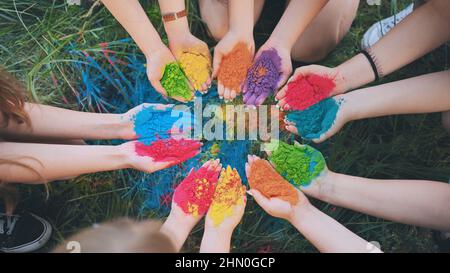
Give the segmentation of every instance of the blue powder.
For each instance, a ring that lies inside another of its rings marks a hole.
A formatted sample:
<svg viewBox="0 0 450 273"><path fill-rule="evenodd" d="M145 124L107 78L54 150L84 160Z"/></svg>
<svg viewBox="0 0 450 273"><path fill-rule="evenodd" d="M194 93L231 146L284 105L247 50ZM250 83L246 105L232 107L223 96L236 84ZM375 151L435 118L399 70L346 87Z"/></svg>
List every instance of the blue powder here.
<svg viewBox="0 0 450 273"><path fill-rule="evenodd" d="M319 137L329 130L333 124L340 106L340 102L335 102L337 101L331 98L328 98L317 103L302 111L292 111L287 114L286 119L291 122L294 122L299 133L303 138L308 140L321 138Z"/></svg>
<svg viewBox="0 0 450 273"><path fill-rule="evenodd" d="M163 110L157 109L153 106L145 107L135 116L134 126L134 130L140 142L149 145L154 141L158 139L166 139L170 137L170 132L175 124L185 124L192 128L194 126L191 113L187 112L181 112L176 115L172 113L173 108L169 107ZM181 128L180 129L187 130L190 128Z"/></svg>

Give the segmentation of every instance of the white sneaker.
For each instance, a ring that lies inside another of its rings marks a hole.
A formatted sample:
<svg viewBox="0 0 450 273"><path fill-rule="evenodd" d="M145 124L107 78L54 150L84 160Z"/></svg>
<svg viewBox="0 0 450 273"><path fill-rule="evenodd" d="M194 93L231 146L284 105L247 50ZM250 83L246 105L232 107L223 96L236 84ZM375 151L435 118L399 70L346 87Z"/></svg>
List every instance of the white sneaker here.
<svg viewBox="0 0 450 273"><path fill-rule="evenodd" d="M367 30L363 37L361 41L361 46L364 50L372 46L387 33L401 21L413 12L414 2L407 7L403 10L396 14L392 16L375 23Z"/></svg>

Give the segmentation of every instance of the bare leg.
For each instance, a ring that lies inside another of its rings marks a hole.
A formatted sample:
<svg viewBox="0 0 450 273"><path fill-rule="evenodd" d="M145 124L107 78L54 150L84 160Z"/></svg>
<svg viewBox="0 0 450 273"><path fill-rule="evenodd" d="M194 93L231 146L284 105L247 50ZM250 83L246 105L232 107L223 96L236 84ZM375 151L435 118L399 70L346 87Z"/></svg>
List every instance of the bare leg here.
<svg viewBox="0 0 450 273"><path fill-rule="evenodd" d="M343 38L350 28L356 14L360 0L341 0L339 1L331 1L326 5L298 39L293 48L291 53L293 60L311 63L316 62L326 57L329 52L333 50L336 46Z"/></svg>
<svg viewBox="0 0 450 273"><path fill-rule="evenodd" d="M228 18L228 0L199 0L199 5L201 17L204 22L205 22L210 36L217 41L221 39L228 31L228 25L229 27ZM254 23L258 20L264 5L264 0L255 0Z"/></svg>

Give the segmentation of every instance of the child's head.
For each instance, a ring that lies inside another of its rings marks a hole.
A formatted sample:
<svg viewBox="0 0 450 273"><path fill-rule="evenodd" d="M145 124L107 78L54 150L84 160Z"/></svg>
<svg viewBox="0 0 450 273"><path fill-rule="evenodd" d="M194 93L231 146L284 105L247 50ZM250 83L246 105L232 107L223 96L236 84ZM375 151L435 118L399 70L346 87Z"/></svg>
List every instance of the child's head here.
<svg viewBox="0 0 450 273"><path fill-rule="evenodd" d="M152 253L174 253L176 251L169 237L160 232L161 223L156 221L146 221L138 222L124 218L107 223L101 224L99 226L88 228L80 232L69 238L63 243L53 250L53 252L65 253L79 250L82 253L127 253L131 252ZM79 249L73 247L75 243Z"/></svg>
<svg viewBox="0 0 450 273"><path fill-rule="evenodd" d="M18 82L16 78L6 71L0 67L0 126L8 126L9 122L13 120L18 123L25 123L30 126L30 121L28 116L24 109L24 106L26 98L26 92L24 87Z"/></svg>

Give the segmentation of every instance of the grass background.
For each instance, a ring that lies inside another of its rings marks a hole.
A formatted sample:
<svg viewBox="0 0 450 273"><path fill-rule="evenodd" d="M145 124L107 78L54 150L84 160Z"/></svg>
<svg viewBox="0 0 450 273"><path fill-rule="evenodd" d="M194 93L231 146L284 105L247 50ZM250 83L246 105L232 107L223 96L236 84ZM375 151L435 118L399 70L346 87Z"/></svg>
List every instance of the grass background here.
<svg viewBox="0 0 450 273"><path fill-rule="evenodd" d="M98 50L98 44L127 37L126 33L105 8L90 1L82 1L82 6L67 6L64 1L9 0L0 2L0 63L26 84L32 97L38 102L71 109L78 109L73 90L77 88L77 75L70 64L71 58L62 48L70 42L76 42L86 50ZM447 181L450 176L450 137L442 128L439 114L388 117L352 122L330 140L316 147L326 155L329 168L338 172L359 176L377 178L425 179ZM124 216L145 218L149 215L138 213L142 201L140 197L123 198L133 182L128 180L118 171L86 175L67 181L52 183L48 186L22 186L23 199L19 207L36 212L49 220L54 228L52 239L43 251L47 251L67 236L94 223ZM369 241L378 241L385 252L438 252L430 230L394 223L315 201L316 205L350 229ZM270 228L274 223L250 200L242 223L236 230L232 243L232 251L241 252L269 251L278 252L316 252L315 248L288 224L277 222L277 229ZM358 15L344 40L321 64L328 66L338 65L356 54L364 31L377 20L388 16L405 7L411 1L382 1L382 6L370 6L361 0ZM387 82L432 72L448 69L448 45L445 45L382 80ZM261 45L268 37L283 11L283 1L268 0L255 30L256 45ZM207 35L198 13L197 1L188 1L191 31L209 44L212 51L215 44ZM158 5L153 1L141 1L154 25L166 42L166 37L161 23ZM192 233L185 245L184 251L198 251L203 228L201 223ZM123 47L124 52L136 49Z"/></svg>

